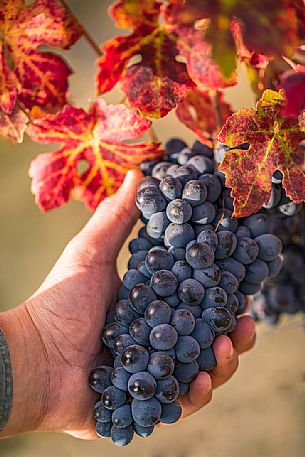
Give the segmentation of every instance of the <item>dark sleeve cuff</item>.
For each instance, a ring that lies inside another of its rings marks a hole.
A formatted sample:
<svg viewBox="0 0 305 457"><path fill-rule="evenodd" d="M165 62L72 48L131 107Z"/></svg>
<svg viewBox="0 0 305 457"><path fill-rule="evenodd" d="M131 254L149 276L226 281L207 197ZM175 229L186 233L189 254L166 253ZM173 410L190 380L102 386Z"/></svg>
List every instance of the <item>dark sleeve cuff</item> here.
<svg viewBox="0 0 305 457"><path fill-rule="evenodd" d="M5 337L3 333L0 328L0 431L3 429L8 421L11 411L12 407L13 393L13 381L11 364L10 359L9 352Z"/></svg>

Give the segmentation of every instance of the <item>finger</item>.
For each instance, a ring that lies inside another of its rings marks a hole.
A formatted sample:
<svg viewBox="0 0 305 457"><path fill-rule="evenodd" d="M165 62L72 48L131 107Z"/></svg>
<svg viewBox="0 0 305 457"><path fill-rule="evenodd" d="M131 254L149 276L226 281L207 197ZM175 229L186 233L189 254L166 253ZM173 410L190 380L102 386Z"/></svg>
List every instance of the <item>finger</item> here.
<svg viewBox="0 0 305 457"><path fill-rule="evenodd" d="M135 199L138 185L143 175L138 170L132 170L127 173L123 183L116 194L106 199L100 204L95 213L84 228L79 235L81 242L86 244L86 248L92 250L97 258L99 254L102 259L115 259L124 242L132 229L139 216L139 212L135 204Z"/></svg>
<svg viewBox="0 0 305 457"><path fill-rule="evenodd" d="M179 397L179 402L182 408L182 419L194 413L209 403L212 397L212 388L211 379L208 373L201 372L191 384L189 392L185 395Z"/></svg>
<svg viewBox="0 0 305 457"><path fill-rule="evenodd" d="M255 322L251 316L243 316L237 320L237 324L235 329L230 335L233 345L238 353L239 354L249 350L254 346L256 337L256 333Z"/></svg>
<svg viewBox="0 0 305 457"><path fill-rule="evenodd" d="M237 352L234 347L229 337L225 336L220 336L215 339L213 346L214 353L217 361L217 366L212 370L209 373L211 377L213 389L217 388L223 384L232 377L238 366L238 357Z"/></svg>

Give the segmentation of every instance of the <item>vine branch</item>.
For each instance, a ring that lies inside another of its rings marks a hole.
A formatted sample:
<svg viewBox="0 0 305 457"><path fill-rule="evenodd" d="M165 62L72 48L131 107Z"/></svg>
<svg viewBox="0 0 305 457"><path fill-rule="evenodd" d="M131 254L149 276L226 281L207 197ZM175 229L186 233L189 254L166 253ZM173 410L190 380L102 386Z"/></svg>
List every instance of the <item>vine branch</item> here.
<svg viewBox="0 0 305 457"><path fill-rule="evenodd" d="M80 22L71 9L65 0L60 0L61 4L65 8L78 24L81 30L82 34L82 35L86 40L90 46L94 51L97 55L99 58L102 54L102 52L99 46L92 37L87 30Z"/></svg>

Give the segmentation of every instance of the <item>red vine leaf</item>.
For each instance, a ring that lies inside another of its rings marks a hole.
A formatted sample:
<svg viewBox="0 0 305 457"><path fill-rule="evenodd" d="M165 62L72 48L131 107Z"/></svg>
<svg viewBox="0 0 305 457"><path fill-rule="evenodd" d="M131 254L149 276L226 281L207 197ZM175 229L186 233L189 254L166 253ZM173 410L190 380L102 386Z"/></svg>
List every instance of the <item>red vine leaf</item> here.
<svg viewBox="0 0 305 457"><path fill-rule="evenodd" d="M283 93L266 90L257 104L256 109L245 108L229 117L219 135L219 140L233 148L243 143L249 143L251 147L247 151L235 149L226 153L220 168L226 175L227 186L232 188L232 195L234 199L234 215L238 217L247 216L258 211L270 198L272 174L278 169L284 174L282 183L288 196L297 203L305 199L305 154L299 144L305 140L305 132L300 130L297 118L283 118L281 114L285 101Z"/></svg>
<svg viewBox="0 0 305 457"><path fill-rule="evenodd" d="M6 112L10 112L13 108L17 97L29 110L35 105L41 106L60 107L66 103L67 83L68 76L72 73L70 69L61 57L49 52L44 52L36 48L47 45L60 49L68 49L81 35L80 28L71 15L63 8L58 0L36 0L26 7L23 0L1 0L0 17L0 42L2 78L0 80L0 92L1 108Z"/></svg>
<svg viewBox="0 0 305 457"><path fill-rule="evenodd" d="M159 24L159 18L161 5L159 1L143 0L139 9L136 8L139 2L132 2L128 0L122 0L113 6L110 10L119 26L127 25L134 30L130 36L120 36L104 43L103 48L104 53L98 61L98 69L97 82L99 94L110 90L120 81L122 90L126 93L129 103L146 116L157 118L163 117L181 101L193 84L188 75L184 64L175 60L179 53L176 43L176 36L167 31L164 26ZM130 65L127 69L129 61L133 56L140 56L140 63ZM134 10L136 16L132 17Z"/></svg>
<svg viewBox="0 0 305 457"><path fill-rule="evenodd" d="M21 143L23 140L24 133L26 129L28 118L26 114L16 105L13 109L11 113L5 113L4 111L0 111L0 135L10 141L16 143Z"/></svg>
<svg viewBox="0 0 305 457"><path fill-rule="evenodd" d="M211 144L211 138L213 139L219 128L214 105L211 96L209 92L202 92L197 89L189 91L186 97L178 106L176 112L178 119L193 131L193 132L200 141L207 144ZM224 101L221 93L217 94L220 113L223 123L232 113L229 105Z"/></svg>
<svg viewBox="0 0 305 457"><path fill-rule="evenodd" d="M297 65L295 69L291 69L284 72L280 77L280 82L279 87L285 90L285 94L286 102L283 108L283 116L298 116L305 108L305 67L301 65Z"/></svg>
<svg viewBox="0 0 305 457"><path fill-rule="evenodd" d="M106 105L105 100L99 99L96 103L92 104L88 113L82 109L68 105L60 112L36 121L28 127L27 132L34 141L43 144L59 143L61 148L53 152L41 154L32 162L29 173L32 178L32 191L35 195L36 203L44 211L60 206L68 201L71 196L85 201L89 208L95 209L101 200L115 192L122 182L127 171L138 166L144 159L156 159L161 156L162 152L158 143L143 143L127 144L123 141L139 138L151 125L150 121L142 118L123 105ZM86 170L80 170L83 165Z"/></svg>

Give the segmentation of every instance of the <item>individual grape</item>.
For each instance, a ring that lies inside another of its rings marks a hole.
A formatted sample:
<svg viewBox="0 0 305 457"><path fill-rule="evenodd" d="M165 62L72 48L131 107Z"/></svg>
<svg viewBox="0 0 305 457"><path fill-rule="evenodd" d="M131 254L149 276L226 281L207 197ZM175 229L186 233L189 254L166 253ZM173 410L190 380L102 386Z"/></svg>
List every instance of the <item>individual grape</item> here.
<svg viewBox="0 0 305 457"><path fill-rule="evenodd" d="M144 318L141 317L133 321L130 326L129 329L130 334L135 341L137 344L144 346L149 346L149 337L151 329L149 325L147 323Z"/></svg>
<svg viewBox="0 0 305 457"><path fill-rule="evenodd" d="M258 283L254 284L244 280L240 283L239 288L242 293L246 295L253 295L260 291L261 287L261 283Z"/></svg>
<svg viewBox="0 0 305 457"><path fill-rule="evenodd" d="M151 249L152 245L150 241L144 238L136 238L138 239L133 239L129 244L129 249L132 254L133 254L139 251L149 251L147 250Z"/></svg>
<svg viewBox="0 0 305 457"><path fill-rule="evenodd" d="M145 176L141 181L138 186L138 191L143 189L146 187L150 187L152 186L158 188L159 186L160 181L157 179L151 176Z"/></svg>
<svg viewBox="0 0 305 457"><path fill-rule="evenodd" d="M177 158L179 164L182 165L186 165L190 158L195 155L190 149L186 147L187 148L182 149L179 154Z"/></svg>
<svg viewBox="0 0 305 457"><path fill-rule="evenodd" d="M160 270L171 270L174 264L174 259L171 253L166 250L166 249L158 247L153 247L148 253L145 260L145 264L147 269L152 275Z"/></svg>
<svg viewBox="0 0 305 457"><path fill-rule="evenodd" d="M179 361L185 363L189 363L197 359L198 356L200 352L200 347L196 339L191 336L187 335L189 336L179 336L176 346L175 345L176 356Z"/></svg>
<svg viewBox="0 0 305 457"><path fill-rule="evenodd" d="M153 433L154 427L155 426L145 427L141 426L134 422L133 425L134 430L137 435L145 438L149 436Z"/></svg>
<svg viewBox="0 0 305 457"><path fill-rule="evenodd" d="M179 260L181 261L176 261L174 265L171 270L176 277L179 283L187 279L191 278L192 274L192 270L191 268L185 260Z"/></svg>
<svg viewBox="0 0 305 457"><path fill-rule="evenodd" d="M150 286L143 284L136 284L138 285L134 286L129 295L129 298L131 306L136 312L140 314L144 312L149 304L157 298L153 290Z"/></svg>
<svg viewBox="0 0 305 457"><path fill-rule="evenodd" d="M164 161L160 161L162 162L159 162L153 167L152 172L152 177L153 177L160 181L166 176L169 166L171 165L170 162Z"/></svg>
<svg viewBox="0 0 305 457"><path fill-rule="evenodd" d="M292 216L294 215L300 210L301 206L296 204L292 201L289 201L289 202L279 205L278 208L279 211L286 216Z"/></svg>
<svg viewBox="0 0 305 457"><path fill-rule="evenodd" d="M131 256L128 261L128 269L130 270L139 268L138 267L139 263L145 259L148 251L146 250L140 250L142 251L138 251L131 255Z"/></svg>
<svg viewBox="0 0 305 457"><path fill-rule="evenodd" d="M247 302L246 298L244 294L238 290L235 293L235 295L238 301L238 306L237 315L243 314L245 311L247 307Z"/></svg>
<svg viewBox="0 0 305 457"><path fill-rule="evenodd" d="M201 318L197 318L195 322L195 326L193 332L192 331L192 336L198 343L201 349L204 349L210 346L213 342L215 338L215 334L211 327Z"/></svg>
<svg viewBox="0 0 305 457"><path fill-rule="evenodd" d="M207 201L193 208L192 216L191 220L195 223L200 224L207 224L211 223L214 219L216 214L215 206L211 203Z"/></svg>
<svg viewBox="0 0 305 457"><path fill-rule="evenodd" d="M263 261L258 258L253 262L253 263L249 265L247 269L247 273L245 277L245 281L255 284L259 284L264 281L267 277L269 272L267 264Z"/></svg>
<svg viewBox="0 0 305 457"><path fill-rule="evenodd" d="M150 358L147 369L150 374L157 380L162 379L168 378L172 374L174 370L174 362L172 357L168 353L164 352L153 352L150 356Z"/></svg>
<svg viewBox="0 0 305 457"><path fill-rule="evenodd" d="M236 248L233 254L233 257L238 261L244 264L245 265L247 265L255 261L259 253L259 249L258 245L255 240L254 240L250 238L242 238L238 239Z"/></svg>
<svg viewBox="0 0 305 457"><path fill-rule="evenodd" d="M154 377L150 373L146 372L137 372L131 376L128 382L128 390L131 396L136 399L141 400L146 400L154 396L156 389L157 384Z"/></svg>
<svg viewBox="0 0 305 457"><path fill-rule="evenodd" d="M156 393L155 396L158 401L163 404L165 403L166 404L174 402L178 397L179 393L179 385L177 379L173 376L172 375L167 378L162 380L158 380L157 383Z"/></svg>
<svg viewBox="0 0 305 457"><path fill-rule="evenodd" d="M195 167L188 165L183 165L185 166L181 166L176 170L175 177L183 184L181 185L185 185L188 181L197 179L198 173Z"/></svg>
<svg viewBox="0 0 305 457"><path fill-rule="evenodd" d="M121 355L120 357L120 355L116 355L116 357L114 359L114 368L117 368L122 367Z"/></svg>
<svg viewBox="0 0 305 457"><path fill-rule="evenodd" d="M273 174L272 179L272 183L279 184L281 184L283 177L283 175L281 171L280 170L276 170Z"/></svg>
<svg viewBox="0 0 305 457"><path fill-rule="evenodd" d="M122 447L127 445L132 441L134 433L133 427L130 425L123 428L118 427L114 425L113 425L111 429L111 438L114 444L118 446Z"/></svg>
<svg viewBox="0 0 305 457"><path fill-rule="evenodd" d="M188 383L179 382L179 389L180 395L185 395L189 392L190 386L190 384ZM161 422L161 419L160 420Z"/></svg>
<svg viewBox="0 0 305 457"><path fill-rule="evenodd" d="M116 322L117 322L125 326L129 326L132 322L140 316L131 306L129 300L119 300L116 304L114 308L114 315Z"/></svg>
<svg viewBox="0 0 305 457"><path fill-rule="evenodd" d="M187 147L187 144L181 139L177 137L172 137L165 142L165 150L167 155L170 156L175 153L178 153L183 149Z"/></svg>
<svg viewBox="0 0 305 457"><path fill-rule="evenodd" d="M283 264L283 258L280 256L277 257L277 258L272 261L268 262L267 261L268 271L268 277L269 279L273 279L277 277L280 272L282 268Z"/></svg>
<svg viewBox="0 0 305 457"><path fill-rule="evenodd" d="M188 383L190 383L195 379L199 372L199 367L196 361L193 361L189 363L184 363L177 361L175 367L174 371L174 375L179 382Z"/></svg>
<svg viewBox="0 0 305 457"><path fill-rule="evenodd" d="M170 322L171 318L172 311L170 306L165 302L161 300L155 300L148 306L145 312L144 316L147 323L150 327L154 327L161 324L167 324Z"/></svg>
<svg viewBox="0 0 305 457"><path fill-rule="evenodd" d="M238 222L237 219L232 216L232 211L231 211L227 209L218 209L216 213L215 217L213 221L213 225L216 227L218 232L223 230L231 232L235 232L238 226Z"/></svg>
<svg viewBox="0 0 305 457"><path fill-rule="evenodd" d="M125 404L116 409L112 414L112 421L114 426L119 428L123 428L127 427L131 425L133 421L131 410L131 408L129 404Z"/></svg>
<svg viewBox="0 0 305 457"><path fill-rule="evenodd" d="M235 294L228 294L227 297L227 303L225 306L226 309L233 315L235 315L237 312L239 304L237 298Z"/></svg>
<svg viewBox="0 0 305 457"><path fill-rule="evenodd" d="M205 291L205 295L201 305L204 309L208 308L223 307L226 305L227 301L227 294L226 292L223 288L219 287L211 287L213 288L209 288Z"/></svg>
<svg viewBox="0 0 305 457"><path fill-rule="evenodd" d="M132 346L130 345L136 344L136 341L128 334L124 334L120 335L115 339L113 347L115 353L121 355L127 347Z"/></svg>
<svg viewBox="0 0 305 457"><path fill-rule="evenodd" d="M193 144L191 149L193 153L194 153L197 155L203 155L211 159L214 159L214 153L213 149L206 145L207 144L202 143L198 140L195 140Z"/></svg>
<svg viewBox="0 0 305 457"><path fill-rule="evenodd" d="M218 239L217 235L214 230L210 229L206 229L199 234L197 238L197 242L202 243L208 244L213 250L214 251L215 251L218 245Z"/></svg>
<svg viewBox="0 0 305 457"><path fill-rule="evenodd" d="M214 165L212 160L202 155L196 155L192 157L191 157L189 161L188 162L188 166L193 166L200 174L207 173L212 173L214 168Z"/></svg>
<svg viewBox="0 0 305 457"><path fill-rule="evenodd" d="M172 307L170 308L175 308L179 305L180 301L180 299L177 293L175 291L175 293L167 297L164 297L164 301Z"/></svg>
<svg viewBox="0 0 305 457"><path fill-rule="evenodd" d="M236 238L251 238L251 232L250 232L249 228L243 225L239 225L235 233Z"/></svg>
<svg viewBox="0 0 305 457"><path fill-rule="evenodd" d="M217 233L218 239L218 245L215 252L215 259L220 260L224 259L231 256L235 250L238 243L237 239L233 233L229 231L224 230Z"/></svg>
<svg viewBox="0 0 305 457"><path fill-rule="evenodd" d="M178 339L178 335L175 329L171 325L167 324L161 324L154 327L153 328L150 334L150 342L152 347L158 350L166 350L170 349L174 347Z"/></svg>
<svg viewBox="0 0 305 457"><path fill-rule="evenodd" d="M123 391L127 391L128 389L128 381L131 375L131 373L127 372L124 367L120 366L119 366L115 368L114 368L112 373L111 380L113 385L119 389Z"/></svg>
<svg viewBox="0 0 305 457"><path fill-rule="evenodd" d="M181 198L182 192L182 185L180 181L176 178L172 176L165 176L160 183L159 187L164 197L167 201L171 201L176 199Z"/></svg>
<svg viewBox="0 0 305 457"><path fill-rule="evenodd" d="M96 421L104 423L111 421L112 415L112 411L104 407L104 405L100 402L102 401L98 401L94 406L93 415L96 420Z"/></svg>
<svg viewBox="0 0 305 457"><path fill-rule="evenodd" d="M136 373L140 371L144 371L148 364L149 359L149 355L146 349L139 345L132 345L125 350L122 355L122 364L125 369L130 373Z"/></svg>
<svg viewBox="0 0 305 457"><path fill-rule="evenodd" d="M102 422L98 421L96 424L96 434L102 438L110 438L111 434L112 423L111 421L106 423L107 422Z"/></svg>
<svg viewBox="0 0 305 457"><path fill-rule="evenodd" d="M145 216L149 218L152 214L156 212L163 211L166 206L166 202L159 190L153 186L149 186L151 187L146 187L138 191L136 198L136 204L139 209Z"/></svg>
<svg viewBox="0 0 305 457"><path fill-rule="evenodd" d="M223 143L218 141L215 148L214 152L215 160L220 164L221 164L223 160L225 155L230 149L231 148L227 145Z"/></svg>
<svg viewBox="0 0 305 457"><path fill-rule="evenodd" d="M145 176L149 176L152 174L152 170L154 166L158 163L159 163L159 160L157 159L155 160L146 160L142 161L140 165L140 169Z"/></svg>
<svg viewBox="0 0 305 457"><path fill-rule="evenodd" d="M168 169L167 172L167 176L175 177L176 175L177 170L180 168L178 164L176 163L172 164ZM178 158L178 153L177 156Z"/></svg>
<svg viewBox="0 0 305 457"><path fill-rule="evenodd" d="M258 255L261 260L267 261L271 261L276 259L282 250L282 244L279 238L274 235L270 233L265 233L255 238L255 242L257 243L259 250L259 255Z"/></svg>
<svg viewBox="0 0 305 457"><path fill-rule="evenodd" d="M196 237L198 237L200 233L206 230L212 230L214 233L214 228L212 224L193 224L194 229Z"/></svg>
<svg viewBox="0 0 305 457"><path fill-rule="evenodd" d="M207 196L206 200L212 203L216 202L220 195L222 190L222 186L219 180L216 175L208 174L207 173L202 175L197 178L206 186L207 190Z"/></svg>
<svg viewBox="0 0 305 457"><path fill-rule="evenodd" d="M194 230L188 223L182 224L176 224L172 223L165 229L165 245L172 246L178 248L184 248L189 242L195 238Z"/></svg>
<svg viewBox="0 0 305 457"><path fill-rule="evenodd" d="M149 427L154 425L160 420L161 414L161 405L159 401L155 398L151 398L147 400L140 400L134 399L131 405L133 418L136 424L145 427Z"/></svg>
<svg viewBox="0 0 305 457"><path fill-rule="evenodd" d="M249 228L252 237L254 238L265 233L269 233L271 225L271 221L268 215L264 213L256 213L258 214L253 214L245 219L243 223L248 228Z"/></svg>
<svg viewBox="0 0 305 457"><path fill-rule="evenodd" d="M223 333L227 331L231 325L232 317L229 311L223 307L209 307L211 308L204 309L202 313L202 319L217 333Z"/></svg>
<svg viewBox="0 0 305 457"><path fill-rule="evenodd" d="M190 180L185 184L182 195L182 198L186 201L193 207L197 206L204 202L206 200L207 196L207 189L205 185L202 181L198 180Z"/></svg>
<svg viewBox="0 0 305 457"><path fill-rule="evenodd" d="M181 260L185 260L185 258L186 250L183 248L179 248L171 246L170 246L168 250L168 252L172 254L175 260L176 261Z"/></svg>
<svg viewBox="0 0 305 457"><path fill-rule="evenodd" d="M164 423L169 424L177 422L180 418L182 413L182 409L178 402L177 401L167 404L162 404L162 411L160 419L160 422Z"/></svg>
<svg viewBox="0 0 305 457"><path fill-rule="evenodd" d="M197 361L200 371L204 371L206 372L210 371L216 367L217 363L214 352L212 346L202 349L198 357Z"/></svg>
<svg viewBox="0 0 305 457"><path fill-rule="evenodd" d="M220 271L217 265L213 263L212 265L206 268L202 269L196 269L193 271L193 275L194 279L195 279L202 284L205 289L217 286L219 284L220 278L221 276Z"/></svg>
<svg viewBox="0 0 305 457"><path fill-rule="evenodd" d="M150 279L152 275L147 269L145 263L145 261L141 261L138 265L137 270L138 268L138 271L142 274L148 279Z"/></svg>
<svg viewBox="0 0 305 457"><path fill-rule="evenodd" d="M156 294L161 296L162 297L166 297L171 295L176 291L178 283L176 278L174 274L170 271L164 270L160 270L153 274L153 275L151 279L151 285Z"/></svg>
<svg viewBox="0 0 305 457"><path fill-rule="evenodd" d="M146 227L147 232L150 237L154 239L160 239L161 237L164 233L166 228L169 224L170 222L166 215L166 211L163 211L159 212L153 213L149 220ZM149 250L152 246L150 243L150 248L148 248Z"/></svg>
<svg viewBox="0 0 305 457"><path fill-rule="evenodd" d="M214 252L212 248L208 244L199 242L194 242L191 246L186 248L186 260L193 268L197 269L201 269L206 268L212 265L214 261Z"/></svg>
<svg viewBox="0 0 305 457"><path fill-rule="evenodd" d="M148 235L146 228L146 225L145 227L141 227L139 231L138 232L138 237L140 238L144 238L148 240L153 246L162 245L163 245L163 241L155 239Z"/></svg>
<svg viewBox="0 0 305 457"><path fill-rule="evenodd" d="M134 288L133 287L140 283L144 283L146 279L138 270L134 269L130 269L124 274L123 279L123 284L126 288L130 290Z"/></svg>
<svg viewBox="0 0 305 457"><path fill-rule="evenodd" d="M103 391L101 399L103 405L107 408L111 410L114 410L118 408L124 404L126 400L126 396L125 392L121 390L114 386L109 386Z"/></svg>
<svg viewBox="0 0 305 457"><path fill-rule="evenodd" d="M239 283L238 279L230 272L222 269L221 274L221 279L219 283L219 287L221 287L228 294L232 294L238 289Z"/></svg>
<svg viewBox="0 0 305 457"><path fill-rule="evenodd" d="M185 223L189 221L192 215L192 208L190 204L185 200L179 199L175 199L169 203L166 210L166 214L169 220L173 223L177 224L181 224Z"/></svg>
<svg viewBox="0 0 305 457"><path fill-rule="evenodd" d="M181 336L190 335L192 332L195 326L195 319L192 313L189 311L185 309L179 309L174 311L171 321L171 325L174 327L180 337Z"/></svg>
<svg viewBox="0 0 305 457"><path fill-rule="evenodd" d="M202 310L201 306L197 305L196 306L188 304L182 302L177 306L176 310L187 310L192 313L195 319L199 317L201 317L202 311Z"/></svg>
<svg viewBox="0 0 305 457"><path fill-rule="evenodd" d="M229 210L232 212L234 211L234 200L231 195L231 190L233 189L228 188L224 188L223 190L221 202L219 202L224 209Z"/></svg>
<svg viewBox="0 0 305 457"><path fill-rule="evenodd" d="M179 297L184 303L192 305L198 305L202 302L205 292L205 291L203 287L199 282L194 279L188 279L182 282L181 282L178 289L178 293Z"/></svg>
<svg viewBox="0 0 305 457"><path fill-rule="evenodd" d="M114 349L114 344L115 340L119 335L126 334L128 331L128 327L117 322L112 322L112 323L105 325L105 326L102 332L102 340L107 347L111 349Z"/></svg>
<svg viewBox="0 0 305 457"><path fill-rule="evenodd" d="M222 270L226 270L230 272L237 278L239 282L243 280L245 277L246 273L246 269L244 265L233 258L229 257L221 260L216 260L216 265Z"/></svg>

